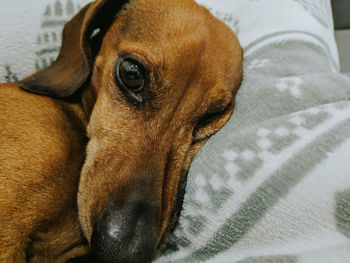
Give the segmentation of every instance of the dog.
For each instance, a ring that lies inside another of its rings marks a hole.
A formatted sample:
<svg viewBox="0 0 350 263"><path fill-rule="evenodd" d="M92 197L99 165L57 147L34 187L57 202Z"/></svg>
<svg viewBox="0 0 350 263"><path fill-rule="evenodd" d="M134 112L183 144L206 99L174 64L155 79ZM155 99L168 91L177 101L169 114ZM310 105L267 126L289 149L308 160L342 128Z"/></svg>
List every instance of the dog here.
<svg viewBox="0 0 350 263"><path fill-rule="evenodd" d="M0 262L8 263L37 262L119 262L150 262L164 247L175 226L180 214L188 170L195 155L208 139L226 124L234 110L234 99L242 79L242 50L237 38L230 28L212 16L208 10L191 0L98 0L87 5L64 26L62 44L58 58L51 66L16 83L0 84L0 217Z"/></svg>

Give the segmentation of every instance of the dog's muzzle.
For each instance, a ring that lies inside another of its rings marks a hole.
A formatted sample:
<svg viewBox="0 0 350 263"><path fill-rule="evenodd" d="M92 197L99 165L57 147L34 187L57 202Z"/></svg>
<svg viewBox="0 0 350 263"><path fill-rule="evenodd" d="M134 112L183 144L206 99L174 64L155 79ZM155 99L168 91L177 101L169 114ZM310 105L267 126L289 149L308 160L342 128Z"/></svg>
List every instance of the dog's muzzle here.
<svg viewBox="0 0 350 263"><path fill-rule="evenodd" d="M154 220L156 208L144 201L131 201L120 205L110 204L107 212L103 219L96 223L92 234L91 245L92 252L95 262L104 263L144 263L151 262L156 251L157 243L155 224Z"/></svg>

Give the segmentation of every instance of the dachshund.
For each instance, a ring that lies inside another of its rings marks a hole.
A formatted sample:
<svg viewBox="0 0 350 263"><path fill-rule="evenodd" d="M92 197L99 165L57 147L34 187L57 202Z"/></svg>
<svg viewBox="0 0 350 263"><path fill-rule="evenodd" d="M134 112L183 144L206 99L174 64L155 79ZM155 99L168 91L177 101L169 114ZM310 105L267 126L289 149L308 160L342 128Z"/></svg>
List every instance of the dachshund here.
<svg viewBox="0 0 350 263"><path fill-rule="evenodd" d="M187 172L195 155L208 139L226 124L234 110L234 99L242 79L242 50L237 38L230 28L211 15L209 11L192 0L97 0L87 5L64 26L61 50L56 60L51 66L17 82L0 85L0 223L0 263L72 262L151 262L163 249L176 225L181 210L185 189Z"/></svg>

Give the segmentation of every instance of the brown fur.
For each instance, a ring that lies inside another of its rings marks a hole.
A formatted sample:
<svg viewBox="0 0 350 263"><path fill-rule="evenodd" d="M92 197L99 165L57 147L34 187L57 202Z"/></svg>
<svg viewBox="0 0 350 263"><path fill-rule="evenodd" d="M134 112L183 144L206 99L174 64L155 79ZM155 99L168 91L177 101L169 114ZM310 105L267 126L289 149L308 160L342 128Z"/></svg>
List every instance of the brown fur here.
<svg viewBox="0 0 350 263"><path fill-rule="evenodd" d="M179 189L193 158L208 138L224 126L233 112L234 98L242 79L242 53L238 42L231 30L216 19L204 8L189 0L135 0L127 4L103 34L103 41L96 58L89 36L100 16L106 15L101 10L112 1L100 0L84 8L65 28L62 49L57 61L53 66L20 82L21 87L32 92L58 97L68 97L85 83L76 103L71 99L65 101L31 94L19 89L18 84L1 84L0 89L0 146L0 218L2 225L0 232L0 262L24 262L26 255L30 262L64 262L69 258L87 253L94 225L105 213L111 200L117 204L134 198L133 193L137 188L138 194L156 207L152 227L157 239L157 248L162 247L174 227L181 204ZM115 84L114 71L118 56L126 53L136 55L147 64L151 73L150 84L151 99L140 106L136 106L129 101ZM218 111L219 116L195 130L202 117ZM84 161L86 139L88 143Z"/></svg>
<svg viewBox="0 0 350 263"><path fill-rule="evenodd" d="M54 262L52 256L60 254L78 242L82 243L76 212L76 189L78 185L80 171L84 158L85 139L83 114L78 106L58 100L31 94L22 90L15 84L0 84L0 121L1 125L0 134L1 153L0 158L0 217L1 221L0 236L0 262L9 263L14 262L19 263L24 262L25 254L25 248L38 258L35 262ZM72 251L71 255L55 258L59 262L64 262L67 258L84 253Z"/></svg>

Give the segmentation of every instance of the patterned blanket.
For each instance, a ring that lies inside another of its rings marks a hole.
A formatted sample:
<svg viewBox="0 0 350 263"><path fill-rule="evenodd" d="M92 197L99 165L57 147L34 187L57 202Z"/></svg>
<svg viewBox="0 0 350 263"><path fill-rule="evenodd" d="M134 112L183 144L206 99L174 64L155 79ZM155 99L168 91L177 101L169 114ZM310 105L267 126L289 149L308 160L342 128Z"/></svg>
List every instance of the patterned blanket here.
<svg viewBox="0 0 350 263"><path fill-rule="evenodd" d="M236 99L236 109L229 123L207 143L194 160L189 174L183 212L178 226L167 250L155 262L160 263L170 262L285 263L321 262L350 263L350 78L339 73L339 61L333 34L333 25L329 0L198 0L237 32L245 52L244 81ZM24 11L15 11L19 2L34 13L26 12L24 19L33 20L34 27L25 31L27 35L22 42L18 34L6 33L13 38L0 43L0 81L12 81L49 64L58 52L61 26L86 0L52 0L48 1L32 0L30 5L23 0L8 2L9 8L2 8L0 12L11 10L20 17ZM16 15L0 15L0 23L14 23L5 19Z"/></svg>

